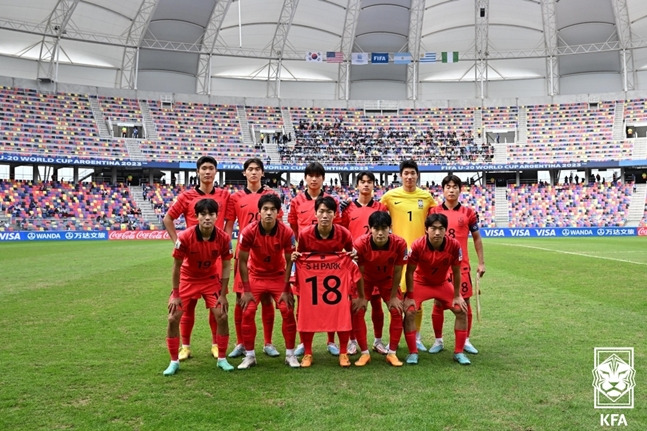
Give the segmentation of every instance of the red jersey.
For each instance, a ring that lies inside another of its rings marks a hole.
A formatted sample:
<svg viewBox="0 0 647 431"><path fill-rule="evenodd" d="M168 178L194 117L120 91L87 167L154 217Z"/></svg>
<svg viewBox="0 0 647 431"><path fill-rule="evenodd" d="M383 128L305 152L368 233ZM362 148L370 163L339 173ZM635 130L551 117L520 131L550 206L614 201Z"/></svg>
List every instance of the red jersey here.
<svg viewBox="0 0 647 431"><path fill-rule="evenodd" d="M394 267L398 265L404 265L407 263L408 253L406 241L402 238L394 234L390 234L386 244L381 248L377 248L370 234L366 234L361 236L354 241L353 245L357 252L358 260L358 265L364 267L364 277L365 283L373 285L378 284L392 283Z"/></svg>
<svg viewBox="0 0 647 431"><path fill-rule="evenodd" d="M221 268L218 267L219 258L226 260L231 260L233 256L232 244L228 235L222 230L218 228L214 228L211 236L206 242L202 237L199 226L195 226L180 232L172 254L174 258L183 260L180 272L180 289L185 282L207 281L217 279L218 280Z"/></svg>
<svg viewBox="0 0 647 431"><path fill-rule="evenodd" d="M447 235L458 240L464 253L463 256L463 263L469 265L468 240L470 233L479 231L479 219L478 215L472 208L464 206L459 203L455 208L449 210L444 203L441 205L430 209L429 214L436 213L444 214L448 219L448 224Z"/></svg>
<svg viewBox="0 0 647 431"><path fill-rule="evenodd" d="M276 193L272 190L266 190L263 188L256 192L251 191L246 187L242 190L240 190L231 195L224 218L225 220L238 221L239 233L251 223L260 219L260 214L258 210L258 201L263 194ZM278 217L281 221L283 217L283 212L280 207Z"/></svg>
<svg viewBox="0 0 647 431"><path fill-rule="evenodd" d="M351 235L347 229L340 225L333 225L330 235L325 240L321 237L317 228L317 224L308 227L301 232L300 231L297 249L298 252L309 252L330 253L339 252L343 250L347 251L351 251L353 247L353 243Z"/></svg>
<svg viewBox="0 0 647 431"><path fill-rule="evenodd" d="M297 322L297 330L301 332L321 332L348 331L352 329L351 318L351 301L350 297L353 287L361 278L358 267L348 255L341 253L326 254L312 253L305 253L296 260L296 271L297 283L301 286Z"/></svg>
<svg viewBox="0 0 647 431"><path fill-rule="evenodd" d="M290 201L290 207L288 215L288 224L298 226L298 232L294 232L300 236L300 232L307 227L317 223L318 222L314 208L316 198L320 196L332 196L322 191L319 196L315 197L311 197L306 190L299 194ZM341 223L341 216L338 210L333 223ZM332 197L337 201L337 198Z"/></svg>
<svg viewBox="0 0 647 431"><path fill-rule="evenodd" d="M412 243L410 253L408 260L408 264L417 265L414 275L414 282L423 284L427 286L437 286L441 285L447 281L447 275L450 268L455 265L460 265L462 260L462 253L460 245L458 241L446 235L439 250L433 249L426 236L421 237Z"/></svg>
<svg viewBox="0 0 647 431"><path fill-rule="evenodd" d="M248 266L249 274L257 278L277 278L285 275L285 269L286 265L285 254L294 252L294 235L291 228L279 220L271 231L266 232L260 222L253 222L241 231L238 241L238 244L241 251L249 252Z"/></svg>
<svg viewBox="0 0 647 431"><path fill-rule="evenodd" d="M197 187L188 189L179 195L176 200L167 211L167 214L174 220L183 215L185 219L187 228L198 224L194 208L195 204L200 200L206 198L210 198L214 200L218 203L218 216L215 224L219 229L224 229L225 216L230 197L230 193L223 189L214 187L210 193L205 193Z"/></svg>
<svg viewBox="0 0 647 431"><path fill-rule="evenodd" d="M345 209L342 213L342 225L349 229L353 238L356 239L365 234L370 232L368 221L369 216L374 212L379 211L388 211L386 206L380 202L372 199L365 206L361 204L356 200L352 201Z"/></svg>

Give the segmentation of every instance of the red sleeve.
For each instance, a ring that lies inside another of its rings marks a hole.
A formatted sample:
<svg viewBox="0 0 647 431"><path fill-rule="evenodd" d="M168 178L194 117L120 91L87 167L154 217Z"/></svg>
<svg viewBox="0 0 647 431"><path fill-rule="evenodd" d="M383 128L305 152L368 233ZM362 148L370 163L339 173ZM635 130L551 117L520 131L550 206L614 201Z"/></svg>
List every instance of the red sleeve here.
<svg viewBox="0 0 647 431"><path fill-rule="evenodd" d="M238 247L240 251L249 252L251 249L253 242L253 232L252 227L257 225L253 223L243 229L239 237Z"/></svg>
<svg viewBox="0 0 647 431"><path fill-rule="evenodd" d="M187 203L188 203L185 193L183 193L178 196L176 200L171 206L166 213L171 217L171 219L175 220L179 217L186 212Z"/></svg>
<svg viewBox="0 0 647 431"><path fill-rule="evenodd" d="M238 195L237 193L235 194L230 196L229 202L227 203L226 210L224 216L225 220L235 221L236 217L236 209L238 201Z"/></svg>
<svg viewBox="0 0 647 431"><path fill-rule="evenodd" d="M290 225L298 225L297 211L299 204L301 195L298 195L292 199L290 205L290 207L287 220Z"/></svg>

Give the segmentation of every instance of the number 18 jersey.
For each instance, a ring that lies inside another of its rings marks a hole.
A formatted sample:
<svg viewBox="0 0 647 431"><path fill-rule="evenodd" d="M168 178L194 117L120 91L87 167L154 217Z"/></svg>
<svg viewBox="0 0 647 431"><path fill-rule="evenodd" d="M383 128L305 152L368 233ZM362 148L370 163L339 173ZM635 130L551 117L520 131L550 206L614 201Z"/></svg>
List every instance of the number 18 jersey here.
<svg viewBox="0 0 647 431"><path fill-rule="evenodd" d="M362 278L357 266L349 256L344 253L304 253L296 260L296 277L300 292L297 325L297 330L301 332L323 332L348 331L352 330L351 319L351 293L355 284Z"/></svg>

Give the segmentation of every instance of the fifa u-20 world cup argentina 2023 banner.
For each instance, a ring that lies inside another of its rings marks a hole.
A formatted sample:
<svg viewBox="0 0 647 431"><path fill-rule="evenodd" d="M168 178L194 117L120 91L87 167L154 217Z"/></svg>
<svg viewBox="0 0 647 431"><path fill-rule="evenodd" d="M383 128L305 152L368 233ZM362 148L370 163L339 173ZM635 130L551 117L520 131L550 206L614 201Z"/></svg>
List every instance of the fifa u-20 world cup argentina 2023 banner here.
<svg viewBox="0 0 647 431"><path fill-rule="evenodd" d="M0 232L0 242L69 241L106 240L169 240L168 232L162 230L150 231L136 230L132 231L33 231ZM482 237L490 238L535 237L593 237L616 236L647 236L647 227L590 227L585 228L480 228ZM234 230L233 239L237 239L238 232Z"/></svg>

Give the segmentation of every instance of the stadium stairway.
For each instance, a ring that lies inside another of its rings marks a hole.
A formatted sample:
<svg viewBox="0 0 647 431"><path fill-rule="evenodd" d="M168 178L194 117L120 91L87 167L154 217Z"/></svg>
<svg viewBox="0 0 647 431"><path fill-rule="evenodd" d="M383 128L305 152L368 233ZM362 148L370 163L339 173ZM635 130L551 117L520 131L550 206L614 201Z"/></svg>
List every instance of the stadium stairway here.
<svg viewBox="0 0 647 431"><path fill-rule="evenodd" d="M502 187L497 186L495 190L495 223L496 227L509 227L509 206L507 198L507 187L504 186Z"/></svg>
<svg viewBox="0 0 647 431"><path fill-rule="evenodd" d="M624 137L624 127L625 109L625 105L623 101L618 101L615 103L614 116L613 127L612 132L612 136L614 140L622 140Z"/></svg>
<svg viewBox="0 0 647 431"><path fill-rule="evenodd" d="M153 140L158 140L159 137L156 126L147 101L139 99L138 101L142 115L144 130L146 139Z"/></svg>
<svg viewBox="0 0 647 431"><path fill-rule="evenodd" d="M254 144L251 134L248 120L247 119L247 114L244 106L237 106L237 116L240 124L241 130L241 136L243 143L250 146Z"/></svg>
<svg viewBox="0 0 647 431"><path fill-rule="evenodd" d="M642 183L640 184L635 184L629 207L627 211L626 222L626 227L637 227L642 220L645 210L645 203L647 199L647 183Z"/></svg>
<svg viewBox="0 0 647 431"><path fill-rule="evenodd" d="M525 144L528 140L528 132L527 111L527 107L519 107L518 112L518 121L517 138L517 142Z"/></svg>
<svg viewBox="0 0 647 431"><path fill-rule="evenodd" d="M130 160L144 161L147 159L144 155L141 150L140 141L139 139L126 138L124 141L128 154Z"/></svg>
<svg viewBox="0 0 647 431"><path fill-rule="evenodd" d="M105 118L102 111L97 97L90 96L88 99L91 110L95 119L100 138L104 139L108 139L112 137L112 136L106 124Z"/></svg>
<svg viewBox="0 0 647 431"><path fill-rule="evenodd" d="M633 144L632 159L637 160L643 160L647 159L647 138L635 138L630 140Z"/></svg>
<svg viewBox="0 0 647 431"><path fill-rule="evenodd" d="M140 208L142 213L142 217L152 225L150 226L155 226L155 229L162 229L164 228L153 208L151 202L144 199L142 195L143 191L141 186L136 186L132 185L129 187L130 193L138 208Z"/></svg>

